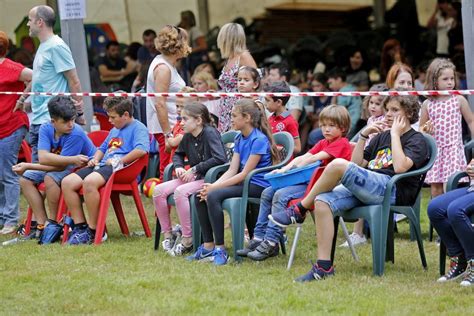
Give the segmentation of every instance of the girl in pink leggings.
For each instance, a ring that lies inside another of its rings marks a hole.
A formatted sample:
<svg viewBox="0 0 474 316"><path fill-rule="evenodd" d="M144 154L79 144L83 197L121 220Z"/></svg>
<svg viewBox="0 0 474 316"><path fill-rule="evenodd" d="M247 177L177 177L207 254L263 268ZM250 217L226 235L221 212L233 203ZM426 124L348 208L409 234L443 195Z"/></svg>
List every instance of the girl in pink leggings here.
<svg viewBox="0 0 474 316"><path fill-rule="evenodd" d="M227 162L224 145L221 140L220 133L212 126L209 111L203 104L196 102L187 103L182 111L181 123L185 133L173 157L174 168L177 178L163 183L154 188L153 199L156 213L160 221L165 239L162 243L163 249L172 255L182 255L192 251L191 211L188 197L202 188L206 171L213 167ZM182 227L182 240L176 244L173 238L169 208L167 204L167 197L174 192L174 199L179 220ZM190 166L188 170L184 169L186 157Z"/></svg>

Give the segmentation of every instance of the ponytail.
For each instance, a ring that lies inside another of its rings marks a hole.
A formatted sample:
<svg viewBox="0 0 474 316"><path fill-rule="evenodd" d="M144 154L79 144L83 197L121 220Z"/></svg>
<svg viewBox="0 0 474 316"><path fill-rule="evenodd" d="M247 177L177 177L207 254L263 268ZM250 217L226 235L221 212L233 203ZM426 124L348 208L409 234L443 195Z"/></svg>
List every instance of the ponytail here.
<svg viewBox="0 0 474 316"><path fill-rule="evenodd" d="M195 101L191 101L191 102L186 103L182 111L186 112L186 114L196 119L201 118L203 125L204 126L205 126L209 125L214 127L214 120L210 114L210 113L206 106L199 102Z"/></svg>
<svg viewBox="0 0 474 316"><path fill-rule="evenodd" d="M237 108L239 112L243 114L248 115L252 118L252 126L259 129L268 139L270 144L272 161L273 164L280 162L280 157L278 149L273 138L272 131L269 124L263 104L259 101L255 101L251 99L239 99L234 106L234 108Z"/></svg>

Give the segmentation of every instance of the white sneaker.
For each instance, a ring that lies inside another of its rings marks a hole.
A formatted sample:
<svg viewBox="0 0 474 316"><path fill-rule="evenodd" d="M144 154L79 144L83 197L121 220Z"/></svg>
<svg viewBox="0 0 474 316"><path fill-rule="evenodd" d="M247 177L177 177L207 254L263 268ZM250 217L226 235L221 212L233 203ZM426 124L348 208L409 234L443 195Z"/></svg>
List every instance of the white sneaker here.
<svg viewBox="0 0 474 316"><path fill-rule="evenodd" d="M176 239L174 238L165 238L162 242L163 251L168 252L173 249L173 248L175 244Z"/></svg>
<svg viewBox="0 0 474 316"><path fill-rule="evenodd" d="M9 235L17 232L18 226L14 225L6 225L0 230L0 234L3 235Z"/></svg>
<svg viewBox="0 0 474 316"><path fill-rule="evenodd" d="M396 214L396 218L395 220L397 223L408 219L406 215L402 214Z"/></svg>
<svg viewBox="0 0 474 316"><path fill-rule="evenodd" d="M360 235L354 232L349 236L349 237L353 246L354 246L367 243L367 240L365 236L364 235L360 236ZM349 247L348 241L346 241L339 246L340 247Z"/></svg>

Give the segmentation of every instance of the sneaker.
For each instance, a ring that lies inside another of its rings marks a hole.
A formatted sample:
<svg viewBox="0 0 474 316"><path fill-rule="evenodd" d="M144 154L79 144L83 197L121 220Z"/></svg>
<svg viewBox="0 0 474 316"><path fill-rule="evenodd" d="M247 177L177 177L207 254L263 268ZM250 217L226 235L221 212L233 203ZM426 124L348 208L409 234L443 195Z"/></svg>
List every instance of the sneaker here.
<svg viewBox="0 0 474 316"><path fill-rule="evenodd" d="M181 242L177 243L176 243L174 247L168 253L172 256L182 256L186 254L191 253L193 249L193 245L191 244L190 246L186 246Z"/></svg>
<svg viewBox="0 0 474 316"><path fill-rule="evenodd" d="M450 260L450 268L446 275L443 276L438 279L437 282L441 282L439 283L455 280L461 277L465 274L466 270L467 263L465 262L460 262L459 257L455 256L457 257L451 257Z"/></svg>
<svg viewBox="0 0 474 316"><path fill-rule="evenodd" d="M295 279L294 281L303 283L304 282L317 281L330 277L334 276L335 273L333 265L329 270L325 270L317 265L318 264L314 264L309 272Z"/></svg>
<svg viewBox="0 0 474 316"><path fill-rule="evenodd" d="M395 218L395 222L397 222L397 223L408 219L406 215L402 214L396 214Z"/></svg>
<svg viewBox="0 0 474 316"><path fill-rule="evenodd" d="M59 240L63 230L63 225L60 224L54 221L49 220L47 225L44 228L40 236L38 244L50 244L55 242Z"/></svg>
<svg viewBox="0 0 474 316"><path fill-rule="evenodd" d="M255 250L262 242L262 240L251 239L247 245L246 248L237 250L236 253L239 256L243 257L247 257L248 253Z"/></svg>
<svg viewBox="0 0 474 316"><path fill-rule="evenodd" d="M204 246L205 245L200 245L197 250L193 255L187 257L185 258L189 261L196 261L209 262L214 260L214 255L213 257L214 249L210 250L205 249Z"/></svg>
<svg viewBox="0 0 474 316"><path fill-rule="evenodd" d="M466 287L474 285L474 259L468 260L466 272L464 276L463 280L460 284L461 286L465 286Z"/></svg>
<svg viewBox="0 0 474 316"><path fill-rule="evenodd" d="M360 236L360 235L354 232L350 235L349 234L349 238L353 246L364 244L368 243L367 242L367 240L365 236L364 235ZM349 247L349 244L347 240L338 247Z"/></svg>
<svg viewBox="0 0 474 316"><path fill-rule="evenodd" d="M24 222L18 226L18 228L16 232L16 234L21 236L25 236L26 224L26 220L24 220ZM30 235L36 231L37 227L37 223L34 221L31 222L30 231Z"/></svg>
<svg viewBox="0 0 474 316"><path fill-rule="evenodd" d="M0 235L7 235L12 234L17 232L18 226L16 225L4 225L2 229L0 231Z"/></svg>
<svg viewBox="0 0 474 316"><path fill-rule="evenodd" d="M304 221L305 217L301 215L301 213L298 208L297 205L293 205L286 209L285 211L272 214L268 215L268 219L270 220L275 224L281 227L285 228L292 224L302 224Z"/></svg>
<svg viewBox="0 0 474 316"><path fill-rule="evenodd" d="M167 252L171 251L175 244L176 238L176 237L174 234L172 237L166 238L162 241L162 246L164 251Z"/></svg>
<svg viewBox="0 0 474 316"><path fill-rule="evenodd" d="M228 259L228 255L225 249L221 248L215 248L214 252L213 250L214 261L213 259L214 265L223 265L227 264Z"/></svg>
<svg viewBox="0 0 474 316"><path fill-rule="evenodd" d="M87 227L79 227L75 226L68 240L68 244L71 245L91 244L93 243L94 237L91 230Z"/></svg>
<svg viewBox="0 0 474 316"><path fill-rule="evenodd" d="M247 257L253 260L258 261L262 261L268 259L266 258L277 256L279 253L279 246L277 242L275 245L271 245L269 241L268 240L264 240L255 250L248 253Z"/></svg>

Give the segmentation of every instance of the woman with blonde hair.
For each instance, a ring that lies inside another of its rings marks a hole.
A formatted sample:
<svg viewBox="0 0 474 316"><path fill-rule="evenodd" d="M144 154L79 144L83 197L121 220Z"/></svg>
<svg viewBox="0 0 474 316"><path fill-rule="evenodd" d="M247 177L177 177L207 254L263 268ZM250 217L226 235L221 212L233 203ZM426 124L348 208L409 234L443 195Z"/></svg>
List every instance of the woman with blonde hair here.
<svg viewBox="0 0 474 316"><path fill-rule="evenodd" d="M220 76L218 80L218 84L223 92L237 92L237 75L238 71L241 66L249 66L255 68L257 68L255 61L247 49L245 33L243 28L240 24L234 23L226 23L221 29L218 35L217 41L217 45L221 53L221 57L227 60L223 68ZM229 130L231 126L231 115L232 109L237 99L236 97L225 97L220 100L218 119L219 117L219 126L218 128L220 132L225 132Z"/></svg>
<svg viewBox="0 0 474 316"><path fill-rule="evenodd" d="M146 89L148 93L170 92L174 93L180 91L186 84L179 74L176 68L178 60L187 56L192 51L188 44L188 36L186 31L182 28L170 25L168 25L161 29L155 41L156 48L161 54L155 57L150 65L147 76L147 80ZM171 159L170 153L165 152L165 139L173 137L172 128L176 123L177 115L176 102L175 97L147 97L147 125L151 134L153 134L159 145L160 165L160 178L162 178L164 169Z"/></svg>

